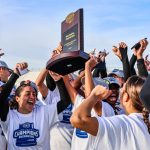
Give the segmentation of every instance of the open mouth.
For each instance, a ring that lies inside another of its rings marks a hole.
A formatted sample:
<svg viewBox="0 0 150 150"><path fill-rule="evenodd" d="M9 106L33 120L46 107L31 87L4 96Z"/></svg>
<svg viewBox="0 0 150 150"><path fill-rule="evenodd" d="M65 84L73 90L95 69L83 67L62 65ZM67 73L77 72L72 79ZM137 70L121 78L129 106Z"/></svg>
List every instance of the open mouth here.
<svg viewBox="0 0 150 150"><path fill-rule="evenodd" d="M33 106L34 105L34 101L32 100L28 100L27 102L28 104Z"/></svg>
<svg viewBox="0 0 150 150"><path fill-rule="evenodd" d="M119 97L115 94L111 94L109 97L110 101L114 101L113 102L117 101L117 97Z"/></svg>
<svg viewBox="0 0 150 150"><path fill-rule="evenodd" d="M112 101L116 101L117 99L117 97L113 96L112 96L108 98Z"/></svg>

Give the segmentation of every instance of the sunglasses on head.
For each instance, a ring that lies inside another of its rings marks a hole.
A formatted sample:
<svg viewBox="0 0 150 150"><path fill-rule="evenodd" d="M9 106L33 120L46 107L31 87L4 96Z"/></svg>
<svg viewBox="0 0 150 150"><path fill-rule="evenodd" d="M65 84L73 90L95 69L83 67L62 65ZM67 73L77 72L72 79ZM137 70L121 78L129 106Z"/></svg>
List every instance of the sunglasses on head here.
<svg viewBox="0 0 150 150"><path fill-rule="evenodd" d="M25 80L27 81L22 81L19 86L22 86L27 85L32 87L37 91L38 91L37 87L35 83L29 80Z"/></svg>
<svg viewBox="0 0 150 150"><path fill-rule="evenodd" d="M115 69L111 72L116 72L121 71L119 69Z"/></svg>

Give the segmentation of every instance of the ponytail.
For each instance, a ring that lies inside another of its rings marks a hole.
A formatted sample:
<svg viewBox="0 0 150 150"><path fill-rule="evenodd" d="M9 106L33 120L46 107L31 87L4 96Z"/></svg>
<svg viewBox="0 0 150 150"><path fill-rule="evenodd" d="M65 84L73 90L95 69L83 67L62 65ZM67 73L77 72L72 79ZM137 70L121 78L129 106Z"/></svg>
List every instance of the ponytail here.
<svg viewBox="0 0 150 150"><path fill-rule="evenodd" d="M149 134L150 132L150 126L149 117L149 113L146 108L143 108L142 112L143 118L143 119L148 129Z"/></svg>

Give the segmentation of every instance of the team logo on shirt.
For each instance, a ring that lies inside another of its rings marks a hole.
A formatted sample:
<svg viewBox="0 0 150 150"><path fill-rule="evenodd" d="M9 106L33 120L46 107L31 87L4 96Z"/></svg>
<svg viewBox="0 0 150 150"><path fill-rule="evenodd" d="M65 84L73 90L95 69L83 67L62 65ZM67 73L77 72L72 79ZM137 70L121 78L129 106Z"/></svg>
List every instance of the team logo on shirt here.
<svg viewBox="0 0 150 150"><path fill-rule="evenodd" d="M72 114L72 105L70 104L63 112L63 118L61 122L64 123L70 124L70 118Z"/></svg>
<svg viewBox="0 0 150 150"><path fill-rule="evenodd" d="M76 135L77 137L82 138L88 138L88 136L87 132L81 130L77 128L75 129Z"/></svg>
<svg viewBox="0 0 150 150"><path fill-rule="evenodd" d="M19 129L15 130L13 134L13 138L17 139L16 140L16 146L24 147L28 146L32 146L37 145L37 138L39 138L39 130L38 130L34 128L34 124L32 123L27 122L23 124L21 124L19 125Z"/></svg>

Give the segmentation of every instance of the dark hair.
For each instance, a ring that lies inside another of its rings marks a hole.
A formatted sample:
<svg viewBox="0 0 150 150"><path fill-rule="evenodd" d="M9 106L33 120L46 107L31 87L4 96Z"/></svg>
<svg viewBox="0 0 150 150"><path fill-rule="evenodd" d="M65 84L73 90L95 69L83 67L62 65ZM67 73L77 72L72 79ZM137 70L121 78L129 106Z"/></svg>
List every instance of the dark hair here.
<svg viewBox="0 0 150 150"><path fill-rule="evenodd" d="M24 87L30 86L34 88L36 93L36 97L37 96L37 92L38 92L33 82L29 81L22 81L17 89L16 88L15 95L12 100L9 101L10 110L11 109L18 109L18 102L16 100L16 96L20 97L20 93L23 91Z"/></svg>
<svg viewBox="0 0 150 150"><path fill-rule="evenodd" d="M20 85L18 86L22 86L25 85L30 86L34 88L36 92L36 95L38 93L38 89L35 83L29 80L25 80L27 81L21 81Z"/></svg>
<svg viewBox="0 0 150 150"><path fill-rule="evenodd" d="M143 105L140 99L140 92L142 88L145 81L144 79L138 76L133 76L129 78L126 83L125 88L125 89L129 96L132 101L132 104L135 109L142 113L143 117L143 119L148 128L148 132L150 133L150 126L149 117L149 113Z"/></svg>

